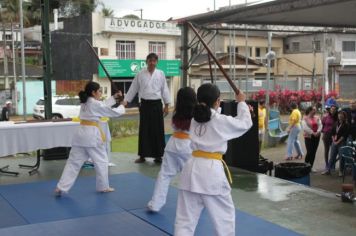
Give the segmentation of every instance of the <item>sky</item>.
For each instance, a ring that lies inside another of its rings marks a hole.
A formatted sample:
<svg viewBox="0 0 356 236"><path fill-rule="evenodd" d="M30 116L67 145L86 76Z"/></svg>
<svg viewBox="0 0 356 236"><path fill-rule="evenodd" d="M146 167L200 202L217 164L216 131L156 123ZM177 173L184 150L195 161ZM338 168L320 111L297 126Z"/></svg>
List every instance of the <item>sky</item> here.
<svg viewBox="0 0 356 236"><path fill-rule="evenodd" d="M140 17L140 11L134 11L139 9L143 9L143 18L153 20L166 20L171 17L175 18L179 18L196 14L203 13L214 10L214 0L101 0L104 4L114 10L114 16L119 17L130 14L134 14ZM246 0L215 0L216 9L223 6L228 6L231 1L232 5L245 3ZM249 0L246 2L250 3L258 0Z"/></svg>

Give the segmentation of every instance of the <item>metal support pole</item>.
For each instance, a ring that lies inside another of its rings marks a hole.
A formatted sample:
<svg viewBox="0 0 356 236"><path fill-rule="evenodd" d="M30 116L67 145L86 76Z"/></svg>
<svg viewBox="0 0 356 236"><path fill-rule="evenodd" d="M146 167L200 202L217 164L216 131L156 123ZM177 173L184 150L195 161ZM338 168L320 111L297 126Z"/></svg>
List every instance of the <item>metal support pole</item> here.
<svg viewBox="0 0 356 236"><path fill-rule="evenodd" d="M43 80L44 84L44 89L45 109L45 119L51 119L52 117L52 99L51 76L51 60L50 41L49 18L49 0L41 0L42 26L42 38L43 60L43 64L44 76Z"/></svg>
<svg viewBox="0 0 356 236"><path fill-rule="evenodd" d="M188 29L189 31L187 23L183 23L182 26L181 48L182 61L181 70L181 87L183 87L187 86L188 76Z"/></svg>
<svg viewBox="0 0 356 236"><path fill-rule="evenodd" d="M24 29L23 20L24 22L23 15L23 4L22 6L23 0L19 0L20 2L19 1L20 20L21 38L21 71L23 90L23 95L22 93L23 101L23 112L24 120L28 119L27 118L27 109L26 88L26 81L25 62L24 43L24 32L23 27Z"/></svg>
<svg viewBox="0 0 356 236"><path fill-rule="evenodd" d="M16 66L16 62L15 45L15 40L14 33L13 22L11 22L11 29L12 41L12 45L13 69L13 75L14 91L15 91L14 96L15 113L17 114L18 109L17 94L17 79ZM16 34L17 36L17 33Z"/></svg>
<svg viewBox="0 0 356 236"><path fill-rule="evenodd" d="M269 98L270 88L270 83L271 65L271 58L269 57L267 57L267 81L266 98L266 106L268 111L269 109L269 104L270 96ZM271 52L272 34L272 32L268 32L268 52Z"/></svg>

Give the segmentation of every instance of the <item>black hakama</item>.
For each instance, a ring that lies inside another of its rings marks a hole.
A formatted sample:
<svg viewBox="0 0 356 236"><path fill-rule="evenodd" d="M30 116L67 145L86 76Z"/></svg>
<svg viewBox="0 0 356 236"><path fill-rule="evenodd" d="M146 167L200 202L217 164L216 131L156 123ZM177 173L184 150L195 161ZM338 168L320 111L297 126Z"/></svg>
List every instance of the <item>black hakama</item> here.
<svg viewBox="0 0 356 236"><path fill-rule="evenodd" d="M139 140L139 145L138 154L141 158L150 157L157 159L159 159L163 156L165 145L164 125L163 110L162 100L147 100L141 99L140 110Z"/></svg>

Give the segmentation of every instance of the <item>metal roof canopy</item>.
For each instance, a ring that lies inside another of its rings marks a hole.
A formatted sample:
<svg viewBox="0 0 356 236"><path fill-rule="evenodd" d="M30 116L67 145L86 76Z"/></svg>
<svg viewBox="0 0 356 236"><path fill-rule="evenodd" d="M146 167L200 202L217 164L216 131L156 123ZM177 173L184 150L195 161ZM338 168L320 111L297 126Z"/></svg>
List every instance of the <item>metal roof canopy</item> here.
<svg viewBox="0 0 356 236"><path fill-rule="evenodd" d="M188 21L200 25L208 25L222 23L230 24L271 25L307 26L319 27L352 28L356 28L356 0L278 0L270 2L242 7L233 7L219 10L215 12L209 12L180 19L179 22L183 23Z"/></svg>

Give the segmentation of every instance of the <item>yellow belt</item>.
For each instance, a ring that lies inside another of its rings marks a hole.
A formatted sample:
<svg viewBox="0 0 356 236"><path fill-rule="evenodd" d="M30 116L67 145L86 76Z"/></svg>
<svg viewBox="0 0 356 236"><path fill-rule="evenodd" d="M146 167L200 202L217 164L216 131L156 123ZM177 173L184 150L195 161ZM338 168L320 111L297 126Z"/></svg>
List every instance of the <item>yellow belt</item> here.
<svg viewBox="0 0 356 236"><path fill-rule="evenodd" d="M173 137L180 139L189 139L189 134L188 134L184 132L174 132L173 135Z"/></svg>
<svg viewBox="0 0 356 236"><path fill-rule="evenodd" d="M93 126L98 128L100 132L103 143L104 141L105 143L106 139L105 135L103 131L98 123L99 122L85 120L81 120L80 123L81 125L88 126Z"/></svg>
<svg viewBox="0 0 356 236"><path fill-rule="evenodd" d="M226 170L230 184L232 184L232 177L229 169L226 163L223 159L223 155L221 153L217 153L207 152L199 150L195 150L197 151L193 151L192 155L197 158L203 158L210 159L221 160L223 164L223 165Z"/></svg>

